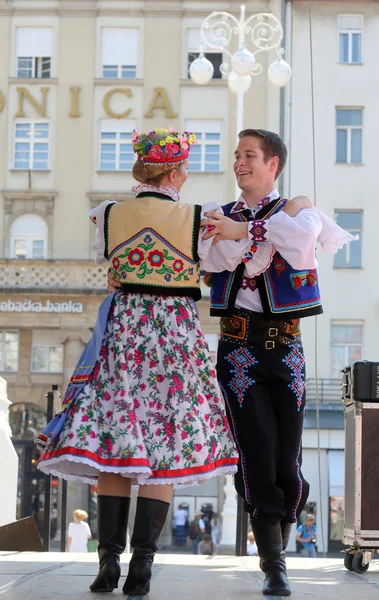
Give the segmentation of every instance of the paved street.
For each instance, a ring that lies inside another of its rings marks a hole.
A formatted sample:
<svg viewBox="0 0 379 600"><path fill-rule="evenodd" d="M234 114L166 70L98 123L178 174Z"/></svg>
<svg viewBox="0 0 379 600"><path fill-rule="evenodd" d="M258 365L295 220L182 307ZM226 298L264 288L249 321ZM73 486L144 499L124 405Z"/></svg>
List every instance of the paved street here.
<svg viewBox="0 0 379 600"><path fill-rule="evenodd" d="M262 575L259 570L257 558L224 556L211 557L169 554L158 554L154 569L154 578L149 600L184 599L209 600L263 600L261 593ZM97 554L80 555L52 553L46 554L26 553L20 554L2 552L0 556L0 597L5 600L64 600L94 600L109 597L124 598L120 589L114 591L112 596L91 594L87 589L97 573ZM362 599L367 600L377 600L379 596L379 561L372 562L367 574L359 575L345 571L341 559L310 559L289 557L288 565L294 600ZM123 569L122 583L126 574L129 555L125 554L122 559ZM129 600L138 600L135 596L129 596Z"/></svg>

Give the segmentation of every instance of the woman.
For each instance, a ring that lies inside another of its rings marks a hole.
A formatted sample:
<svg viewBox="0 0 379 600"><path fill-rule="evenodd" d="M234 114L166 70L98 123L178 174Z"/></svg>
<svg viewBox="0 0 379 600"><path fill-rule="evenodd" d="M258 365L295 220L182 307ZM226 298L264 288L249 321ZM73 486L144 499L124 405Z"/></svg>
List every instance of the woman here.
<svg viewBox="0 0 379 600"><path fill-rule="evenodd" d="M75 552L88 553L88 541L92 539L91 531L88 524L84 520L88 518L87 512L83 510L77 509L73 512L73 517L74 521L69 523L68 536L66 547L66 552Z"/></svg>
<svg viewBox="0 0 379 600"><path fill-rule="evenodd" d="M111 295L102 303L93 335L74 372L63 403L63 410L48 426L40 437L40 444L45 446L38 466L43 472L98 485L99 574L89 589L94 592L109 592L117 587L120 574L119 558L125 548L131 484L140 484L135 523L131 543L134 549L123 593L141 595L149 593L153 559L171 500L173 485L184 486L236 471L237 455L225 414L207 344L202 333L194 300L201 298L200 289L198 243L203 257L213 240L200 241L201 206L178 204L180 189L188 177L186 167L195 135L160 129L140 136L134 133L132 141L138 159L133 166L133 177L142 184L134 189L136 199L122 203L105 202L89 212L97 225L96 262L110 261L112 276L121 283L121 289Z"/></svg>

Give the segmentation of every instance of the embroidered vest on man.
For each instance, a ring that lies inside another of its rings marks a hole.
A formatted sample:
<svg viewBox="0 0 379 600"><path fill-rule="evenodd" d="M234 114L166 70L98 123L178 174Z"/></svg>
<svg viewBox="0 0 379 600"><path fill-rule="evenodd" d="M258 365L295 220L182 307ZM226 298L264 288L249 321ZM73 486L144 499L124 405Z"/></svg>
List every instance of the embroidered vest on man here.
<svg viewBox="0 0 379 600"><path fill-rule="evenodd" d="M292 268L289 264L277 251L268 269L261 275L254 278L256 286L259 291L265 318L269 320L281 320L285 321L323 313L321 303L317 271L313 270L298 271ZM210 296L211 304L210 315L215 316L232 315L235 303L244 273L245 265L241 263L234 272L225 271L221 273L212 273L212 284ZM283 209L286 200L277 199L265 206L255 215L255 219L266 219ZM244 212L230 213L236 202L232 202L223 207L224 214L234 220L246 221L247 217Z"/></svg>
<svg viewBox="0 0 379 600"><path fill-rule="evenodd" d="M200 224L201 206L174 202L168 199L143 194L135 199L109 205L106 210L105 226L106 256L111 264L113 278L120 281L124 290L131 292L172 296L189 296L197 300L201 299L199 258L197 254L197 247Z"/></svg>

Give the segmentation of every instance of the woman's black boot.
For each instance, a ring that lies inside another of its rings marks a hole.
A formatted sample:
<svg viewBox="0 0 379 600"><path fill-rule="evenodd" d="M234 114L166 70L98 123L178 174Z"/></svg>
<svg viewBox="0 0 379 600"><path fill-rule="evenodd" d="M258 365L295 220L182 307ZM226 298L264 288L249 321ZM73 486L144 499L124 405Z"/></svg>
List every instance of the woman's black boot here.
<svg viewBox="0 0 379 600"><path fill-rule="evenodd" d="M123 593L131 595L144 595L149 594L154 556L157 550L157 541L162 530L165 522L170 504L163 501L139 497L137 501L137 508L131 544L134 550L129 566L129 570L127 578L123 587Z"/></svg>
<svg viewBox="0 0 379 600"><path fill-rule="evenodd" d="M98 495L98 551L100 568L97 577L90 587L91 592L102 593L106 593L111 592L118 587L118 582L121 574L120 561L120 555L124 552L126 545L126 539L127 527L130 504L130 498L126 497L106 496Z"/></svg>
<svg viewBox="0 0 379 600"><path fill-rule="evenodd" d="M265 575L265 579L262 591L263 595L280 596L290 596L291 592L286 573L285 553L283 550L283 541L281 527L281 523L270 523L263 520L255 519L251 518L251 523L260 558L260 566Z"/></svg>

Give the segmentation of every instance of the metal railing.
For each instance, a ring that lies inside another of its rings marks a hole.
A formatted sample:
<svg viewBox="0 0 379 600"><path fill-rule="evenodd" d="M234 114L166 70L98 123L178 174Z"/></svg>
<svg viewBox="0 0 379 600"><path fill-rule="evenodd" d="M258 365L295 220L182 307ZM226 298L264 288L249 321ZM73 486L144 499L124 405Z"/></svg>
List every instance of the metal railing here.
<svg viewBox="0 0 379 600"><path fill-rule="evenodd" d="M60 259L37 260L17 259L0 259L0 286L2 290L36 289L40 292L45 290L80 290L106 292L106 277L107 265L95 265L93 261Z"/></svg>
<svg viewBox="0 0 379 600"><path fill-rule="evenodd" d="M316 402L318 392L319 399L320 403L326 404L329 403L341 403L342 394L341 389L341 385L342 381L339 379L328 379L320 378L318 381L318 390L316 384L316 379L307 379L307 402L309 403Z"/></svg>

